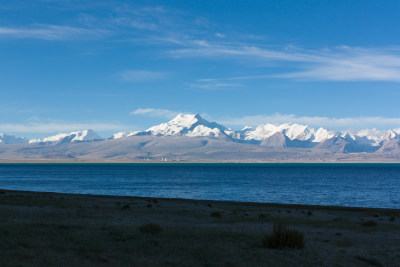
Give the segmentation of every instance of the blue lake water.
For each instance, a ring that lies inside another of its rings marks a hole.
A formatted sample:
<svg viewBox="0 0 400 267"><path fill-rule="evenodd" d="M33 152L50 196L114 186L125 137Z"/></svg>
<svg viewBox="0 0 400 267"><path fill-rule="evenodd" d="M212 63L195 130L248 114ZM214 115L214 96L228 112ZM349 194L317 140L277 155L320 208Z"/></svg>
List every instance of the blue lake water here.
<svg viewBox="0 0 400 267"><path fill-rule="evenodd" d="M0 164L0 188L5 189L113 195L141 196L220 200L279 203L291 203L325 205L392 208L400 208L400 164Z"/></svg>

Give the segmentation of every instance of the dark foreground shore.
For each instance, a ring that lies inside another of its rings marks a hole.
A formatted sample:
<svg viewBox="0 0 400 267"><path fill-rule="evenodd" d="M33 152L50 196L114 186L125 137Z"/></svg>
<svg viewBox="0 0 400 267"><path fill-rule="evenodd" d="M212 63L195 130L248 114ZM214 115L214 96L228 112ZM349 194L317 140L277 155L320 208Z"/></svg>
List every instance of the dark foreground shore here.
<svg viewBox="0 0 400 267"><path fill-rule="evenodd" d="M0 190L0 266L202 266L400 266L400 210L332 207L231 202L129 197L100 196L31 192ZM304 234L305 247L301 249L271 249L263 246L262 240L265 235L271 233L274 224L279 222Z"/></svg>

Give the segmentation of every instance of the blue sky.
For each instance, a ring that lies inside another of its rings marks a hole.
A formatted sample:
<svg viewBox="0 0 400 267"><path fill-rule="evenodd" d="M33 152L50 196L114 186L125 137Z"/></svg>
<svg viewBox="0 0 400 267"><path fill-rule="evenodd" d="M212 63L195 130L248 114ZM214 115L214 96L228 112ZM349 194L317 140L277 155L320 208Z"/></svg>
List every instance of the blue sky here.
<svg viewBox="0 0 400 267"><path fill-rule="evenodd" d="M263 123L298 122L316 127L323 126L331 129L400 128L399 100L400 96L400 1L214 1L51 1L8 1L0 0L0 131L35 138L57 133L92 128L104 137L121 130L141 130L170 119L179 113L200 113L206 118L237 130L248 124L254 126Z"/></svg>

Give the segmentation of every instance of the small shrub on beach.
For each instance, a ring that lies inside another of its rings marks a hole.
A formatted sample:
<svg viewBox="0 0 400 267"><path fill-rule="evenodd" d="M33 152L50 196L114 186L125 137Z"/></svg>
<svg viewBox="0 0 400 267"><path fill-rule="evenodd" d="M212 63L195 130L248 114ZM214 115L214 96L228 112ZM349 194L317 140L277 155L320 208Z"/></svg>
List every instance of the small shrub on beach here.
<svg viewBox="0 0 400 267"><path fill-rule="evenodd" d="M213 211L213 213L212 211L210 215L213 217L219 217L217 218L222 217L222 212L220 211Z"/></svg>
<svg viewBox="0 0 400 267"><path fill-rule="evenodd" d="M285 224L281 223L277 224L274 224L272 233L264 237L262 241L263 246L272 249L280 248L278 249L287 248L300 249L304 247L305 244L304 239L304 234L301 232L294 229L288 229Z"/></svg>
<svg viewBox="0 0 400 267"><path fill-rule="evenodd" d="M163 231L162 227L158 224L154 223L150 223L142 225L139 229L142 233L146 233L155 234L159 233Z"/></svg>
<svg viewBox="0 0 400 267"><path fill-rule="evenodd" d="M395 216L393 215L392 214L389 218L390 223L391 222L394 222L395 220Z"/></svg>
<svg viewBox="0 0 400 267"><path fill-rule="evenodd" d="M372 227L377 226L377 223L375 221L369 220L364 222L363 221L362 226L367 227Z"/></svg>

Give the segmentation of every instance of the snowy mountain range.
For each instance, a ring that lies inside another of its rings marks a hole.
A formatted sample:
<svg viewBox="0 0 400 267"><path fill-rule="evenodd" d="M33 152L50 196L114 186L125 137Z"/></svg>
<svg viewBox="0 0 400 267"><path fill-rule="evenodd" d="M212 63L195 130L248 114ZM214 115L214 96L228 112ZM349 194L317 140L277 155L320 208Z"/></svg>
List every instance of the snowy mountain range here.
<svg viewBox="0 0 400 267"><path fill-rule="evenodd" d="M294 123L286 123L277 125L269 123L261 125L255 128L250 127L246 127L239 131L234 131L214 122L210 122L204 119L198 114L181 114L170 121L150 128L144 131L119 132L113 135L112 139L117 139L132 136L142 136L146 135L161 136L177 136L200 137L225 138L237 142L250 143L273 147L286 147L309 148L315 147L344 153L353 152L372 152L377 150L390 141L400 138L400 128L391 130L384 131L375 129L367 129L355 133L330 131L324 128L315 129L308 126Z"/></svg>
<svg viewBox="0 0 400 267"><path fill-rule="evenodd" d="M197 138L202 138L202 144L207 144L210 140L223 141L224 149L228 148L230 143L233 148L235 142L245 149L270 149L277 151L285 149L304 149L304 151L326 151L333 153L387 153L400 152L400 129L385 130L370 129L354 132L337 132L321 128L315 129L311 127L294 123L274 124L269 123L260 125L255 128L246 127L239 131L234 131L215 122L209 122L197 114L180 114L168 122L157 125L143 131L116 132L111 138L103 139L92 130L79 131L68 133L63 133L41 139L35 139L29 140L25 138L16 137L12 135L0 134L0 145L16 144L37 145L59 145L100 142L107 144L120 144L123 151L123 143L136 142L133 140L157 140L158 148L163 147L162 142L167 143L171 140L184 140L189 143L196 143ZM165 147L165 153L171 148ZM153 139L159 137L164 139ZM107 152L111 149L107 147ZM190 138L194 138L192 142Z"/></svg>
<svg viewBox="0 0 400 267"><path fill-rule="evenodd" d="M260 143L278 133L282 133L287 138L292 141L295 140L307 142L317 143L335 136L335 133L322 128L316 130L307 126L296 124L288 124L288 123L279 125L269 124L261 125L256 128L246 127L240 131L234 131L214 122L210 122L204 119L198 114L193 115L189 114L180 114L172 120L150 128L144 131L121 132L114 134L112 138L115 139L132 136L152 135L159 136L165 136L182 135L192 137L206 136L211 137L227 138L238 141L248 141L252 143Z"/></svg>
<svg viewBox="0 0 400 267"><path fill-rule="evenodd" d="M79 142L92 141L96 141L103 140L103 138L102 138L96 134L93 130L89 129L90 130L86 130L68 133L63 133L48 137L41 139L35 139L29 140L29 143L58 143Z"/></svg>

